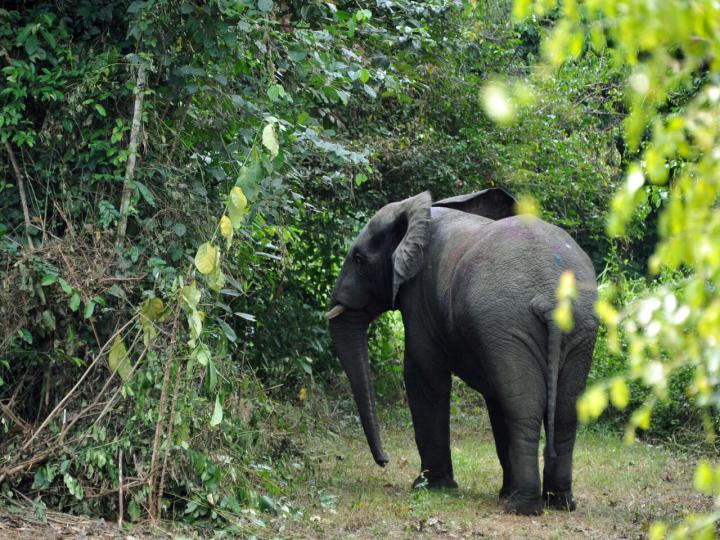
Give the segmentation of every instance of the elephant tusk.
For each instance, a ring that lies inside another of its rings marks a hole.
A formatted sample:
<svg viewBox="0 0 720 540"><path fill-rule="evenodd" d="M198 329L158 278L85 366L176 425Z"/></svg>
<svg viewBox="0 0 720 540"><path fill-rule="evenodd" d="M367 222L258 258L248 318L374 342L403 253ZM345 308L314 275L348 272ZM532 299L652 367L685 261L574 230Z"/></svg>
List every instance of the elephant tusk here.
<svg viewBox="0 0 720 540"><path fill-rule="evenodd" d="M340 315L347 309L345 305L340 304L336 304L330 311L325 314L325 319L330 320Z"/></svg>

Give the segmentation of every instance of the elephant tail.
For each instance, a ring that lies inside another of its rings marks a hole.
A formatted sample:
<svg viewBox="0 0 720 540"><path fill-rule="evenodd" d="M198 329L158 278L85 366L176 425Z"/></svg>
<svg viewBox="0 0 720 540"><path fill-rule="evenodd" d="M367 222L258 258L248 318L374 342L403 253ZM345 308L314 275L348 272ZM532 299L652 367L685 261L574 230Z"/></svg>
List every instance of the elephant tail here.
<svg viewBox="0 0 720 540"><path fill-rule="evenodd" d="M548 337L547 380L546 432L547 440L545 455L545 459L546 465L552 466L557 457L555 449L555 415L557 400L559 369L561 350L562 332L552 319L551 313L547 319Z"/></svg>
<svg viewBox="0 0 720 540"><path fill-rule="evenodd" d="M546 388L546 416L545 421L546 437L545 460L546 466L551 467L557 457L555 446L555 417L558 388L559 368L561 356L562 334L561 330L553 320L554 301L540 295L531 300L531 309L546 326L548 334Z"/></svg>

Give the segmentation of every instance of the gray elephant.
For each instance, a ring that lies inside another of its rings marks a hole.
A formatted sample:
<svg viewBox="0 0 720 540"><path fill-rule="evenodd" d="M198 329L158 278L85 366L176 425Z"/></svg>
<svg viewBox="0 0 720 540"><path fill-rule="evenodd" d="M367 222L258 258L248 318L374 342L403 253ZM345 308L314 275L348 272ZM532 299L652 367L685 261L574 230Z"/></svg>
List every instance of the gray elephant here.
<svg viewBox="0 0 720 540"><path fill-rule="evenodd" d="M367 330L370 322L387 310L400 309L405 329L404 379L423 471L412 486L423 484L431 488L456 487L451 460L449 432L451 374L455 374L485 397L503 477L500 497L506 499L506 511L523 514L540 514L545 506L572 511L575 507L572 491L572 458L577 426L575 400L585 385L594 347L597 324L593 309L596 293L595 275L590 259L566 232L537 218L513 215L514 199L501 189L491 189L433 203L428 192L384 206L365 226L351 246L333 290L329 312L331 339L349 380L369 447L377 464L383 466L389 461L381 446L367 348ZM564 335L552 320L559 278L565 270L574 273L578 294L573 303L574 329ZM547 438L542 490L538 470L538 449L543 421Z"/></svg>

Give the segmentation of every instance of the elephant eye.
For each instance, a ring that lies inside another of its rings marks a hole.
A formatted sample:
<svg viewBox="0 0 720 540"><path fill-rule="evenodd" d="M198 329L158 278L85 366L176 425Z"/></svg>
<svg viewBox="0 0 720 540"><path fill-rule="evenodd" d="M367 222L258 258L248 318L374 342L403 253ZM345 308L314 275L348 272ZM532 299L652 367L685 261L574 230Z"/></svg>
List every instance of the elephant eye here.
<svg viewBox="0 0 720 540"><path fill-rule="evenodd" d="M363 265L366 263L366 259L363 254L359 252L355 252L353 256L353 262L358 265Z"/></svg>

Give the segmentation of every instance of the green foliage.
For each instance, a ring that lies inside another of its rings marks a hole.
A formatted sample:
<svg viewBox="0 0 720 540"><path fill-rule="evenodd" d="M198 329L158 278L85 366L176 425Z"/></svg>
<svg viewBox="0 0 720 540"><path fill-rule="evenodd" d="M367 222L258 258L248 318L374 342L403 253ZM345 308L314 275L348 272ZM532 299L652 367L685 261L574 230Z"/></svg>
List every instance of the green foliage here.
<svg viewBox="0 0 720 540"><path fill-rule="evenodd" d="M306 388L313 377L338 370L328 346L322 311L345 244L365 212L383 198L373 154L384 143L358 136L355 124L371 125L378 106L391 112L408 104L419 79L411 66L436 46L430 27L443 22L453 9L449 3L401 1L369 9L351 4L248 2L92 1L68 0L0 10L1 129L0 244L3 269L1 293L0 393L23 422L47 419L35 443L62 444L34 480L39 495L54 508L114 516L119 475L146 480L126 488L128 519L163 513L192 520L237 518L241 508L284 513L278 499L284 467L250 468L287 454L272 447L281 422L265 422L280 406L263 388L280 387L279 399ZM3 467L20 460L24 434L4 415ZM377 193L361 205L355 203L355 189L362 184ZM143 97L139 131L132 127L133 109ZM0 481L25 488L29 477L21 474ZM131 133L138 131L137 163L132 169ZM393 139L394 117L389 113L381 128ZM122 216L128 216L127 233L117 232ZM147 74L144 86L137 83L140 65Z"/></svg>
<svg viewBox="0 0 720 540"><path fill-rule="evenodd" d="M336 392L339 371L322 315L344 254L361 225L383 204L430 188L436 198L496 185L504 187L572 233L600 267L607 258L622 259L618 272L643 274L660 209L661 234L669 247L654 259L673 268L713 262L713 229L702 229L711 216L712 182L705 182L701 198L687 178L707 176L712 155L701 131L704 107L711 105L710 68L688 63L676 85L655 74L667 88L641 105L665 111L649 143L649 131L623 141L620 130L637 122L637 100L624 101L625 77L635 67L620 63L610 47L577 52L580 18L554 27L567 35L561 46L540 46L559 13L509 25L509 2L501 0L464 5L449 1L323 2L119 0L63 0L0 8L0 390L18 420L2 414L2 469L23 457L27 426L49 420L26 451L58 448L32 470L0 479L3 488L32 489L48 507L116 518L120 467L126 480L126 518L132 521L159 515L195 522L223 521L254 530L263 519L293 515L282 494L305 458L286 433L303 428L308 392ZM640 381L645 363L632 348L633 332L619 326L634 312L620 308L641 292L627 289L627 299L606 297L607 338L600 341L593 377L613 376L599 399L633 409L655 394L634 380L622 388L617 377L626 364L615 352L626 345ZM370 347L378 393L388 401L402 394L402 326L398 314L388 314L373 326ZM712 401L712 381L686 371L665 385L667 431L692 416L681 389L691 376L698 400ZM705 319L688 318L708 338L713 327L714 273L704 273L708 287L677 294L676 312L694 297L707 309ZM543 50L554 59L563 51L576 58L554 70L532 67ZM696 249L675 239L686 225L709 241ZM636 175L625 185L620 168L639 156L644 160ZM607 218L628 237L611 241L604 235ZM506 107L497 125L483 112L483 105ZM662 286L678 289L695 278L684 272ZM669 184L644 188L644 178L665 182L662 163L667 163ZM599 27L619 43L611 17ZM139 130L132 126L139 95L143 97ZM136 164L132 167L132 132L138 133ZM511 74L523 83L504 82L496 73ZM611 195L623 184L622 193L611 208ZM137 85L141 65L146 73L145 85ZM119 223L127 216L127 231L119 234Z"/></svg>

